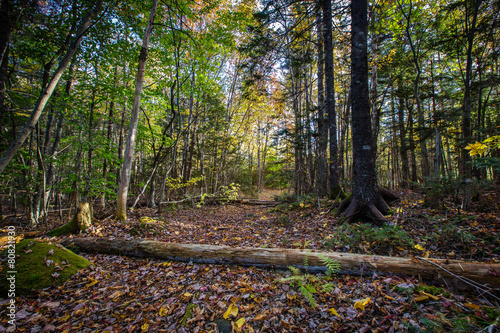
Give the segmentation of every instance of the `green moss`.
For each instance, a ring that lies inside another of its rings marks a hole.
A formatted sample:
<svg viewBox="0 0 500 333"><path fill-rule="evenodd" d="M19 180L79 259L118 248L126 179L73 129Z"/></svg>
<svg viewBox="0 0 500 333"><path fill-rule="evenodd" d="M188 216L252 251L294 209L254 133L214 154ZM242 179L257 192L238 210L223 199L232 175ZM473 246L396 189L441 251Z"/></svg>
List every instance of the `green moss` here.
<svg viewBox="0 0 500 333"><path fill-rule="evenodd" d="M15 252L16 256L14 269L8 267L8 261L6 260L2 263L0 277L0 297L7 297L9 286L7 277L13 276L7 271L16 271L15 275L15 295L17 296L33 294L33 290L42 289L47 287L60 285L67 280L79 270L89 266L90 262L84 258L75 254L68 250L49 243L35 241L31 239L26 239L16 244ZM5 249L0 255L5 258L8 253ZM47 267L47 260L54 261ZM56 269L56 263L61 269ZM49 252L53 251L52 255Z"/></svg>
<svg viewBox="0 0 500 333"><path fill-rule="evenodd" d="M71 221L66 224L47 233L48 236L57 237L68 234L75 234L79 232L79 230L76 219L76 215Z"/></svg>

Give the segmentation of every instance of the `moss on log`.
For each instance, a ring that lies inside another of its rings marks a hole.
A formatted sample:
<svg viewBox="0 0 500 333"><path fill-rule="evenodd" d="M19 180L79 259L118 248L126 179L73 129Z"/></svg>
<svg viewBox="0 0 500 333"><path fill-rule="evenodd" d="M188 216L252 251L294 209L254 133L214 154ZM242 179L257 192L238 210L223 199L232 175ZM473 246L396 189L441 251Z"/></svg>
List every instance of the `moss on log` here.
<svg viewBox="0 0 500 333"><path fill-rule="evenodd" d="M77 211L71 221L47 233L48 236L53 236L57 237L62 235L75 234L86 231L92 224L92 206L88 203L80 203L78 206Z"/></svg>

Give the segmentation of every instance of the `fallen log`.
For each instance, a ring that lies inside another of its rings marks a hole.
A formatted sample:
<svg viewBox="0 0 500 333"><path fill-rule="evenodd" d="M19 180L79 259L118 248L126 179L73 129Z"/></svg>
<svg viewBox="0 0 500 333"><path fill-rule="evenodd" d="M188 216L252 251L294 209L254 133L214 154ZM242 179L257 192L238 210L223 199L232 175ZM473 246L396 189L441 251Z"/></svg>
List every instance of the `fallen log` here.
<svg viewBox="0 0 500 333"><path fill-rule="evenodd" d="M477 286L484 287L489 290L493 289L500 290L500 264L494 263L485 263L440 259L432 259L420 260L416 258L408 258L318 251L276 248L251 248L194 244L182 244L140 239L105 238L101 237L92 237L88 238L70 238L62 240L61 244L71 249L92 253L112 254L139 257L152 257L160 259L198 263L217 264L228 264L269 268L285 268L292 266L313 271L322 271L327 270L320 256L334 259L340 264L342 273L359 274L369 274L373 272L380 274L401 274L418 276L427 281L431 281L444 278L450 286L462 288L471 288L471 283L464 285L464 280L472 280ZM437 265L444 269L439 269Z"/></svg>

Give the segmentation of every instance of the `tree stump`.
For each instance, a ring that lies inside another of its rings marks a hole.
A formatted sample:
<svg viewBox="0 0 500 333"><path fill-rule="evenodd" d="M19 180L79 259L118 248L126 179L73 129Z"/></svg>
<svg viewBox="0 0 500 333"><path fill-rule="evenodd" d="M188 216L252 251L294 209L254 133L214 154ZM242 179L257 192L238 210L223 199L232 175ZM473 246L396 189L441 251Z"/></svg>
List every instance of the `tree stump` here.
<svg viewBox="0 0 500 333"><path fill-rule="evenodd" d="M92 219L93 213L92 206L87 202L85 203L80 203L74 216L71 221L66 224L47 233L48 236L58 236L66 234L75 234L85 232L92 224Z"/></svg>

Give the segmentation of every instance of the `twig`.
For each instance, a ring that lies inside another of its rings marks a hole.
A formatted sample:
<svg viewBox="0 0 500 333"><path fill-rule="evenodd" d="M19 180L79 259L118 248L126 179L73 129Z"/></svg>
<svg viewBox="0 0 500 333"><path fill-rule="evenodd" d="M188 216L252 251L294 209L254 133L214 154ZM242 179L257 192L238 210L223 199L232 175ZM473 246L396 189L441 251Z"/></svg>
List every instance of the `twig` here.
<svg viewBox="0 0 500 333"><path fill-rule="evenodd" d="M440 265L429 260L425 259L421 257L415 257L418 259L433 265L439 268L452 276L453 276L465 283L481 291L485 294L487 294L493 298L499 301L500 301L500 298L496 296L484 288L476 282L470 279L462 277L451 272L444 268Z"/></svg>
<svg viewBox="0 0 500 333"><path fill-rule="evenodd" d="M335 200L328 210L327 213L328 215L330 212L336 204L338 199L339 199L341 191L340 193L340 190Z"/></svg>
<svg viewBox="0 0 500 333"><path fill-rule="evenodd" d="M500 321L500 316L498 317L497 317L495 321L490 325L484 328L477 333L486 332L491 333L495 332L494 329L499 325Z"/></svg>

